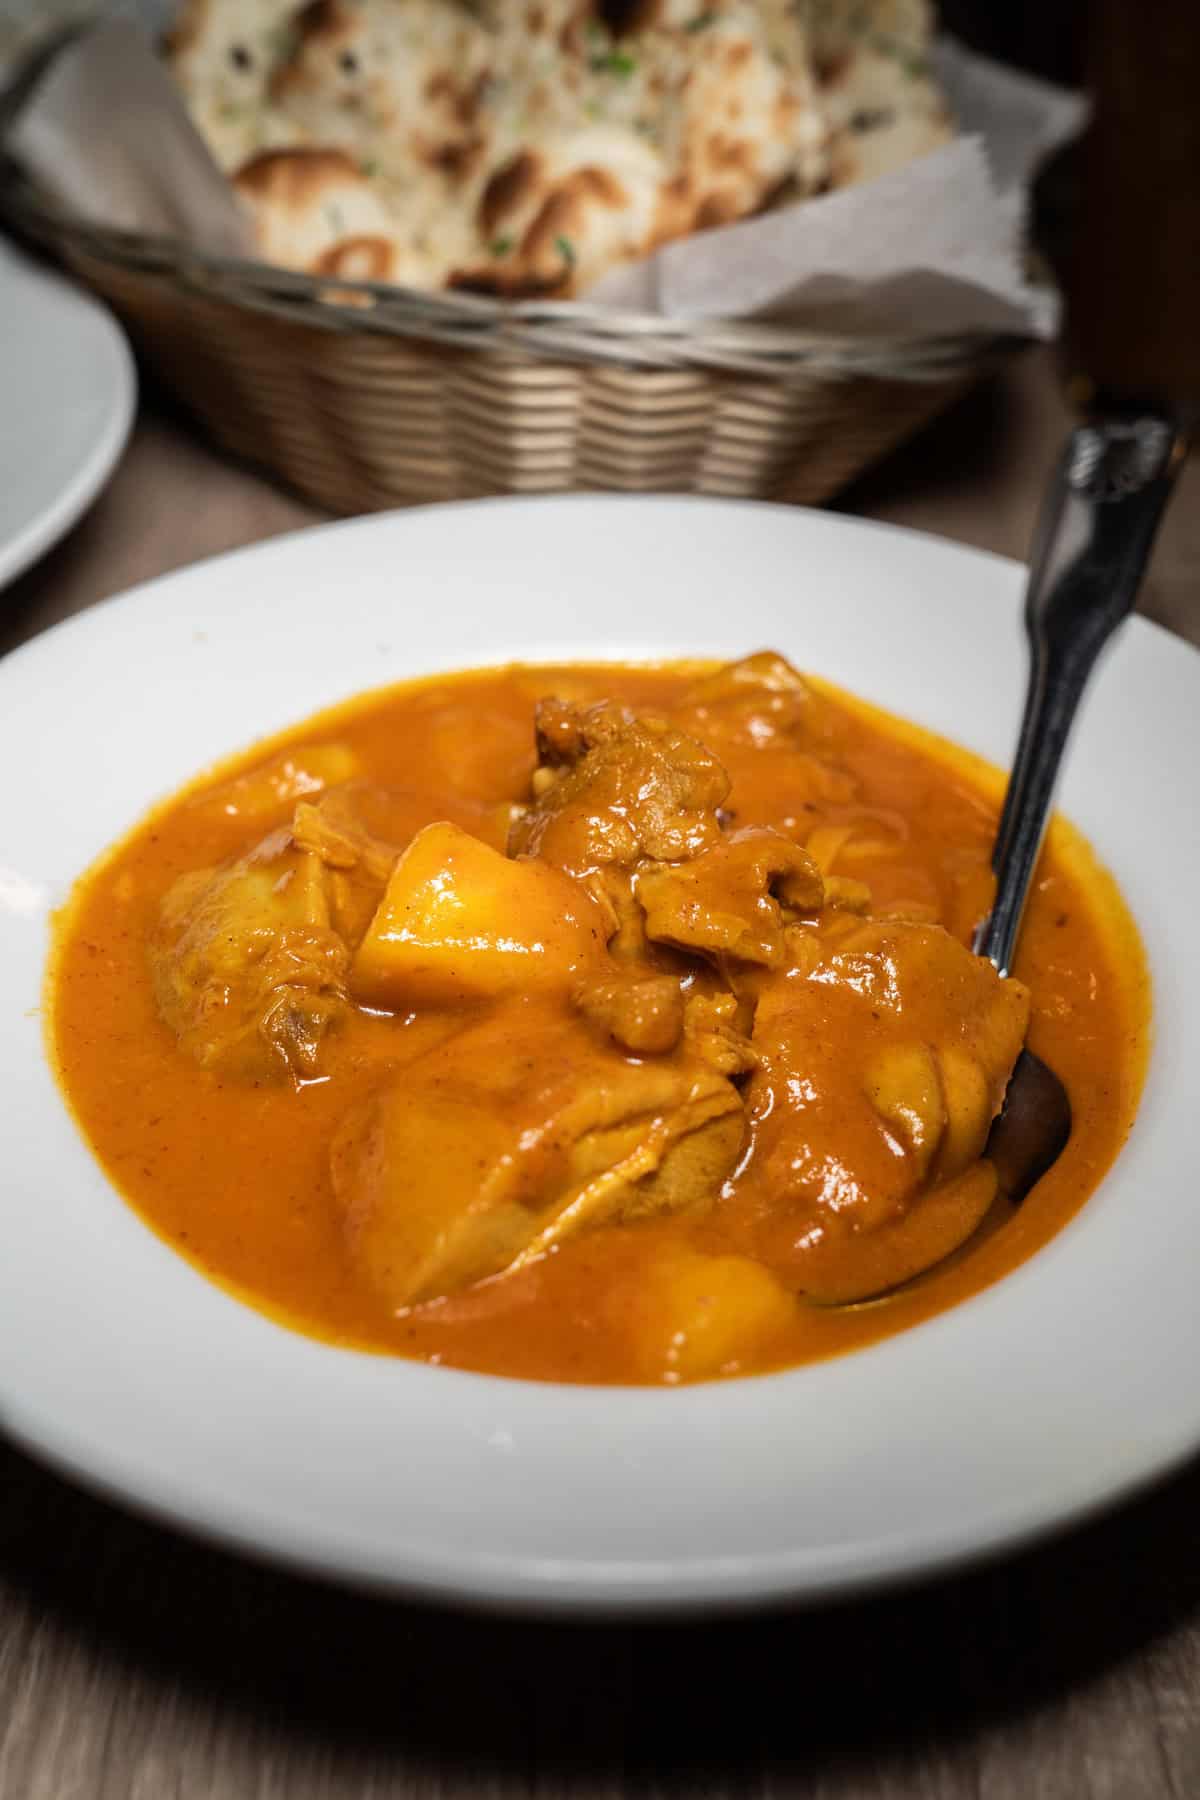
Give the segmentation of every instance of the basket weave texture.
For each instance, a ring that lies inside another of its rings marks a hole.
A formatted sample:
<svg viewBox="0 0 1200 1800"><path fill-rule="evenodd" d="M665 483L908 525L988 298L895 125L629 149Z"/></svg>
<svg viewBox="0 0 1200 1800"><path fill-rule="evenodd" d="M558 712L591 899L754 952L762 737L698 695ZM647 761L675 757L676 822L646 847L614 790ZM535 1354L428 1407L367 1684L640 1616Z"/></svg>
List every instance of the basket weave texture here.
<svg viewBox="0 0 1200 1800"><path fill-rule="evenodd" d="M671 491L819 503L933 416L994 364L1009 341L977 338L890 340L825 337L771 324L683 323L562 302L505 304L474 295L417 293L364 283L329 284L269 266L198 255L175 242L89 226L60 216L14 175L0 185L0 209L20 231L54 253L114 308L147 364L222 449L261 467L321 507L343 514L456 497L579 490Z"/></svg>

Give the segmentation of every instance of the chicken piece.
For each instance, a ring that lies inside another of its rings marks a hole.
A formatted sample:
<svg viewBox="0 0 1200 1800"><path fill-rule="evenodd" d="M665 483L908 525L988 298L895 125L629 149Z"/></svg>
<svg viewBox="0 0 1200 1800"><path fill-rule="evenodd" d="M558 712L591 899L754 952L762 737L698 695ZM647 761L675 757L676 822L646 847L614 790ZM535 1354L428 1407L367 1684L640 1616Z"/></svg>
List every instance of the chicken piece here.
<svg viewBox="0 0 1200 1800"><path fill-rule="evenodd" d="M735 1160L742 1142L743 1116L738 1094L726 1080L684 1054L637 1063L598 1043L582 1024L540 1004L513 1000L444 1043L352 1114L334 1140L331 1169L354 1260L390 1307L399 1308L442 1296L516 1266L598 1224L709 1203Z"/></svg>
<svg viewBox="0 0 1200 1800"><path fill-rule="evenodd" d="M582 710L546 700L537 708L539 747L551 749L534 776L534 803L514 826L509 841L510 856L535 855L580 877L613 864L630 867L644 857L676 862L694 856L720 840L717 809L728 794L728 778L722 766L703 745L657 717L637 717L625 708L606 702Z"/></svg>
<svg viewBox="0 0 1200 1800"><path fill-rule="evenodd" d="M915 1040L894 1043L878 1053L868 1065L864 1077L864 1093L879 1116L900 1137L908 1149L917 1181L924 1182L945 1136L948 1114L935 1052L927 1043Z"/></svg>
<svg viewBox="0 0 1200 1800"><path fill-rule="evenodd" d="M1029 993L1020 982L1000 979L986 959L975 957L939 927L872 921L841 941L836 959L848 976L870 990L871 976L864 978L864 965L869 959L873 974L883 974L875 996L894 1017L921 1028L935 1079L927 1104L939 1122L930 1173L935 1181L948 1181L981 1156L992 1120L1001 1109L1009 1078L1029 1025ZM866 1091L877 1111L902 1137L913 1132L903 1103L904 1069L911 1066L912 1038L905 1038L874 1053L867 1061Z"/></svg>
<svg viewBox="0 0 1200 1800"><path fill-rule="evenodd" d="M364 825L351 797L339 789L316 802L301 801L293 812L291 832L295 847L313 853L329 870L343 873L356 872L380 889L387 881L400 853L396 846L376 836Z"/></svg>
<svg viewBox="0 0 1200 1800"><path fill-rule="evenodd" d="M824 902L826 907L864 916L871 911L871 889L867 884L854 878L840 875L825 876L824 885Z"/></svg>
<svg viewBox="0 0 1200 1800"><path fill-rule="evenodd" d="M941 1044L936 1059L945 1110L943 1138L934 1169L934 1178L947 1181L981 1157L992 1122L1002 1108L1013 1064L1020 1049L1017 1039L1018 1022L1021 1043L1028 1025L1028 1000L1021 1008L1014 1007L1011 1017L998 1008L992 1023L993 1040L969 1045Z"/></svg>
<svg viewBox="0 0 1200 1800"><path fill-rule="evenodd" d="M646 865L635 876L635 893L645 912L647 936L654 941L713 956L728 956L773 967L782 961L784 917L819 912L825 897L821 875L811 857L783 835L768 828L749 827L732 834L688 862L675 865Z"/></svg>
<svg viewBox="0 0 1200 1800"><path fill-rule="evenodd" d="M324 1033L347 1009L346 982L353 948L374 911L397 852L362 823L361 808L387 811L387 796L376 790L350 787L319 793L294 805L291 827L277 827L248 853L221 867L196 870L180 878L166 894L150 953L161 1016L201 1065L233 1077L263 1080L289 1073L296 1080L315 1074ZM319 764L308 755L277 760L246 778L281 793L301 768L310 775Z"/></svg>
<svg viewBox="0 0 1200 1800"><path fill-rule="evenodd" d="M610 920L586 889L555 866L531 860L511 860L454 825L440 821L419 832L396 863L383 897L355 955L350 986L356 998L378 1006L443 1005L535 988L568 990L602 964Z"/></svg>
<svg viewBox="0 0 1200 1800"><path fill-rule="evenodd" d="M819 712L823 703L803 678L779 653L763 651L722 667L690 688L673 712L686 730L705 740L759 748L780 740L791 745L803 737Z"/></svg>
<svg viewBox="0 0 1200 1800"><path fill-rule="evenodd" d="M730 793L722 807L721 822L727 830L745 822L779 829L791 836L810 817L853 803L860 791L860 779L843 759L838 745L845 732L842 715L779 655L763 652L723 667L689 687L669 715L681 729L698 737L719 757L730 778Z"/></svg>
<svg viewBox="0 0 1200 1800"><path fill-rule="evenodd" d="M336 744L306 746L281 753L237 776L206 790L190 803L195 809L239 820L261 828L277 822L286 815L289 807L302 798L316 795L331 787L351 780L358 772L358 759L347 746Z"/></svg>
<svg viewBox="0 0 1200 1800"><path fill-rule="evenodd" d="M362 784L352 784L320 796L314 801L301 801L294 810L291 829L294 846L315 856L327 871L325 885L332 923L351 949L359 942L367 928L400 853L396 844L379 836L364 823L363 814L382 812L384 825L392 826L393 796Z"/></svg>
<svg viewBox="0 0 1200 1800"><path fill-rule="evenodd" d="M844 1305L875 1297L895 1288L945 1260L969 1241L983 1222L997 1195L998 1175L991 1162L980 1161L953 1179L920 1196L905 1215L874 1232L852 1236L828 1236L809 1250L805 1263L804 1290L806 1299L820 1305Z"/></svg>
<svg viewBox="0 0 1200 1800"><path fill-rule="evenodd" d="M311 852L297 850L283 828L227 867L194 871L180 878L166 894L150 954L157 1004L166 1023L177 1034L181 1047L206 1069L243 1079L300 1078L314 1074L323 1036L345 1009L349 950L332 926L321 863Z"/></svg>
<svg viewBox="0 0 1200 1800"><path fill-rule="evenodd" d="M731 1077L745 1073L757 1067L759 1059L750 1040L739 1028L740 1005L734 994L728 991L708 992L694 983L684 999L684 1027L690 1049L717 1071Z"/></svg>
<svg viewBox="0 0 1200 1800"><path fill-rule="evenodd" d="M608 1034L621 1047L635 1054L664 1054L675 1048L682 1034L684 1023L684 1001L679 979L671 975L619 971L580 987L574 996L577 1009Z"/></svg>
<svg viewBox="0 0 1200 1800"><path fill-rule="evenodd" d="M885 1263L903 1281L930 1243L930 1262L954 1249L955 1218L970 1232L989 1203L979 1188L948 1189L976 1168L1028 1026L1029 994L937 927L889 921L845 921L826 939L823 929L805 934L806 954L788 969L760 980L753 1041L762 1063L745 1090L752 1126L752 1149L730 1191L733 1213L746 1212L757 1252L791 1284L807 1292L819 1269L836 1263L838 1292L853 1284L859 1245L871 1284ZM926 1224L907 1233L892 1229L923 1208ZM944 1189L946 1203L929 1212L932 1196Z"/></svg>
<svg viewBox="0 0 1200 1800"><path fill-rule="evenodd" d="M590 746L585 736L585 711L573 703L551 696L538 701L535 711L535 744L538 764L550 770L569 767L580 760ZM552 784L547 781L541 785L547 787Z"/></svg>

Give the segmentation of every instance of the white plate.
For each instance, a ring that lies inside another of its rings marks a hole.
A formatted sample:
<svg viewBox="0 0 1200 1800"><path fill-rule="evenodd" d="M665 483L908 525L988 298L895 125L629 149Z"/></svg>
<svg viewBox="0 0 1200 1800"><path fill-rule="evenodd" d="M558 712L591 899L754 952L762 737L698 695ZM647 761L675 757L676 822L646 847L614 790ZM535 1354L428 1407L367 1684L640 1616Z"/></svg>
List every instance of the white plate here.
<svg viewBox="0 0 1200 1800"><path fill-rule="evenodd" d="M108 311L82 291L0 240L0 586L24 569L76 522L110 474L128 435L136 397L135 367L125 339Z"/></svg>
<svg viewBox="0 0 1200 1800"><path fill-rule="evenodd" d="M959 1308L871 1349L795 1372L675 1391L562 1388L480 1376L323 1347L241 1306L174 1256L113 1193L69 1122L43 1056L37 1008L49 908L88 861L149 805L209 761L353 691L416 671L521 657L746 651L766 644L1001 761L1010 749L1022 675L1019 566L918 536L792 510L699 501L586 499L481 503L326 527L180 572L44 635L0 666L0 757L9 773L0 832L0 1083L6 1121L0 1212L0 1421L19 1439L89 1482L206 1534L330 1574L387 1588L533 1608L629 1610L822 1595L906 1577L1014 1543L1114 1499L1200 1445L1200 1208L1196 1201L1195 1102L1200 1056L1200 988L1194 910L1200 875L1194 770L1200 765L1200 657L1156 628L1134 622L1100 677L1066 782L1065 804L1114 869L1141 923L1157 979L1157 1045L1138 1128L1114 1173L1074 1223L1026 1266Z"/></svg>

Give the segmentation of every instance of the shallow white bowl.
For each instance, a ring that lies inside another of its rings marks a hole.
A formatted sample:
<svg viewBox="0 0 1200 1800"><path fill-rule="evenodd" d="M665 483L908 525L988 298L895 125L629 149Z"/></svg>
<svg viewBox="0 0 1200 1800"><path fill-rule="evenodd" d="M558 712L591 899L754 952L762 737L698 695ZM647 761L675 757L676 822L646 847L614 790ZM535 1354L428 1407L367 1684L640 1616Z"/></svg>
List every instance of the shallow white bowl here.
<svg viewBox="0 0 1200 1800"><path fill-rule="evenodd" d="M1200 1445L1200 1234L1194 1120L1200 1060L1200 962L1193 916L1200 878L1195 772L1200 763L1200 656L1156 628L1135 621L1102 671L1075 746L1062 801L1117 875L1141 925L1157 982L1156 1047L1138 1126L1116 1169L1078 1218L1029 1264L966 1304L877 1347L790 1373L676 1391L580 1389L496 1379L329 1348L277 1326L208 1283L153 1235L114 1193L72 1126L45 1061L38 1010L49 910L96 853L199 767L352 692L415 672L517 658L743 652L766 645L1001 762L1008 757L1023 677L1019 566L921 537L815 513L695 500L575 498L457 506L326 527L176 573L46 634L0 665L0 755L9 773L0 832L0 1074L6 1159L0 1190L0 1424L61 1467L129 1502L225 1541L358 1583L521 1608L628 1611L824 1595L913 1576L1018 1542L1115 1499Z"/></svg>

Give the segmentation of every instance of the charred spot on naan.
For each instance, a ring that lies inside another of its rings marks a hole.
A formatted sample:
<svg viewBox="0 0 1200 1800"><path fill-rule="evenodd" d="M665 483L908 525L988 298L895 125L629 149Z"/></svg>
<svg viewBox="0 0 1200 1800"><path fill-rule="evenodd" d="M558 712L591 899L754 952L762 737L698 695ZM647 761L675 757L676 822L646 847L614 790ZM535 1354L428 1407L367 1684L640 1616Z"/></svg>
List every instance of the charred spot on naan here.
<svg viewBox="0 0 1200 1800"><path fill-rule="evenodd" d="M267 259L320 274L337 274L349 279L394 280L405 278L403 251L388 212L352 158L343 151L326 149L294 149L265 152L251 159L235 174L234 187L254 218L260 246Z"/></svg>
<svg viewBox="0 0 1200 1800"><path fill-rule="evenodd" d="M540 160L532 151L522 150L494 173L485 186L477 211L478 227L485 238L491 238L506 220L535 189L539 177Z"/></svg>
<svg viewBox="0 0 1200 1800"><path fill-rule="evenodd" d="M386 282L395 278L397 254L394 242L382 236L359 235L341 240L319 256L314 265L314 272L338 276L350 280Z"/></svg>

